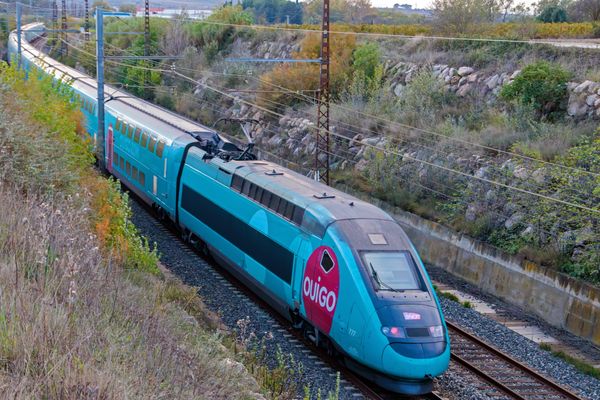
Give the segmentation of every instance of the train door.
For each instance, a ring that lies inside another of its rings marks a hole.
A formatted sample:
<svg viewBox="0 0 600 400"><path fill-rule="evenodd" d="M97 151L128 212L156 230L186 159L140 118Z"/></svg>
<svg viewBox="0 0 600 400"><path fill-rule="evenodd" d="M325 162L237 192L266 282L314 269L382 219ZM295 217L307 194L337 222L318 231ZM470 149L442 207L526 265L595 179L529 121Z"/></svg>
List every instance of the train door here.
<svg viewBox="0 0 600 400"><path fill-rule="evenodd" d="M295 255L294 270L293 269L292 293L293 305L295 309L300 309L302 301L302 281L307 262L312 252L312 246L308 237L302 236L298 245Z"/></svg>
<svg viewBox="0 0 600 400"><path fill-rule="evenodd" d="M106 166L109 172L112 172L112 166L114 154L114 145L113 128L112 124L109 124L106 141Z"/></svg>

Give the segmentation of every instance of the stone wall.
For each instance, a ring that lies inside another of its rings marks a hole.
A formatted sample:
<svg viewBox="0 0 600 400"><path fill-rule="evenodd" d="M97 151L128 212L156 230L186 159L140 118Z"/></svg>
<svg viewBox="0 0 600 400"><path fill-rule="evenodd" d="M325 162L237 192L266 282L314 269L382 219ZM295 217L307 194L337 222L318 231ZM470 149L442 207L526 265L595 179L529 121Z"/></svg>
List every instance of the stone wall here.
<svg viewBox="0 0 600 400"><path fill-rule="evenodd" d="M563 329L600 345L600 289L551 269L543 267L518 257L508 255L495 248L453 231L436 223L421 218L412 214L397 210L393 215L406 231L420 253L425 262L440 267L480 288L484 291L499 297L508 302L522 307L526 310L540 317L552 325Z"/></svg>
<svg viewBox="0 0 600 400"><path fill-rule="evenodd" d="M448 90L454 92L460 97L471 96L484 98L488 101L494 101L499 94L502 86L510 83L518 76L521 71L500 72L493 74L485 74L469 66L455 67L447 65L437 64L432 66L432 71L435 76L443 81ZM567 87L569 95L569 99L567 111L570 116L576 118L600 118L600 83L589 81L581 82L569 82ZM414 64L402 62L386 67L386 77L391 81L391 89L396 96L401 96L405 86L411 81L417 71L424 67Z"/></svg>

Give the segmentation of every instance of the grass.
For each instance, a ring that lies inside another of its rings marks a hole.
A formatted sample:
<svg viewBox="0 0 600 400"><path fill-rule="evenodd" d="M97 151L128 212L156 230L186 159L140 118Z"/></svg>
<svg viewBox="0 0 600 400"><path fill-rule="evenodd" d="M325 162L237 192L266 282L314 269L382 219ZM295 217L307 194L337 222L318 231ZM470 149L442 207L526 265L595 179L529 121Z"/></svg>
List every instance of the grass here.
<svg viewBox="0 0 600 400"><path fill-rule="evenodd" d="M455 302L460 303L460 301L458 297L454 294L449 292L438 292L439 296L440 296Z"/></svg>
<svg viewBox="0 0 600 400"><path fill-rule="evenodd" d="M579 359L569 355L562 351L555 351L549 343L542 342L539 346L542 350L551 352L552 355L559 358L572 365L580 372L584 374L595 378L600 380L600 369L596 368L590 364L583 361Z"/></svg>

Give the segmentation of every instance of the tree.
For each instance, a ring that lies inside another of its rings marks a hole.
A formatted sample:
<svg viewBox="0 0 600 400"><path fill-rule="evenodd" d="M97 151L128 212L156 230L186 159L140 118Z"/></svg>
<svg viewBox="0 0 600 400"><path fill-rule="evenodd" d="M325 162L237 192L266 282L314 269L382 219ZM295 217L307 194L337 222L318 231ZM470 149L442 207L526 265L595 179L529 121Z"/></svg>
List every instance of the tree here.
<svg viewBox="0 0 600 400"><path fill-rule="evenodd" d="M551 5L542 10L542 11L537 18L541 21L545 23L555 23L566 22L568 18L567 17L567 13L565 9L561 6Z"/></svg>
<svg viewBox="0 0 600 400"><path fill-rule="evenodd" d="M94 10L98 8L105 10L113 10L113 8L107 1L101 0L97 0L93 2L91 7L93 11Z"/></svg>
<svg viewBox="0 0 600 400"><path fill-rule="evenodd" d="M122 12L126 12L130 13L135 16L137 9L135 4L121 4L119 7L119 11Z"/></svg>
<svg viewBox="0 0 600 400"><path fill-rule="evenodd" d="M568 14L571 19L577 21L596 21L600 20L600 0L578 0L569 5L568 9Z"/></svg>
<svg viewBox="0 0 600 400"><path fill-rule="evenodd" d="M490 9L490 3L495 2L492 0L488 1L474 0L433 0L434 14L438 22L443 29L449 32L459 32L464 33L472 30L475 25L490 20L490 14L494 14Z"/></svg>

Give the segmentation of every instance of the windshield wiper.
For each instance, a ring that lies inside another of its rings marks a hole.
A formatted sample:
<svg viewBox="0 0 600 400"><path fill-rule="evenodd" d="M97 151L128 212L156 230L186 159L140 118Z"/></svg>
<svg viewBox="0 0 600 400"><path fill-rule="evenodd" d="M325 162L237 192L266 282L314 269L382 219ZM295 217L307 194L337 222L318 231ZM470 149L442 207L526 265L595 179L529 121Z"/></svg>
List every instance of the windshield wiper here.
<svg viewBox="0 0 600 400"><path fill-rule="evenodd" d="M369 263L370 269L371 267L372 275L373 277L381 289L381 287L382 287L390 291L397 292L403 292L403 290L399 290L392 287L381 281L376 270L374 268L372 264L373 263Z"/></svg>

